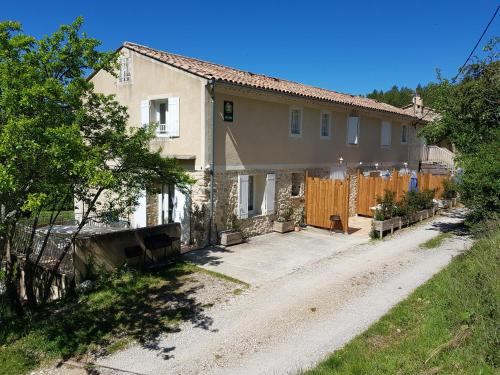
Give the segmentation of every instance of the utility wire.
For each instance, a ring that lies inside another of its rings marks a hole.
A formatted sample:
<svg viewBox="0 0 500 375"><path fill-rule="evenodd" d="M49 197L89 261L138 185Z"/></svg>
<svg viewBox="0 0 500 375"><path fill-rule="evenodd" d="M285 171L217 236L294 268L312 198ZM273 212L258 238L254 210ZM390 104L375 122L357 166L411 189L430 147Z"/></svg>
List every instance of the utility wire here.
<svg viewBox="0 0 500 375"><path fill-rule="evenodd" d="M457 74L453 79L452 82L455 83L458 77L470 59L486 33L488 29L494 20L500 8L500 5L498 5L493 15L488 23L485 28L477 42L465 61L464 63L459 70Z"/></svg>

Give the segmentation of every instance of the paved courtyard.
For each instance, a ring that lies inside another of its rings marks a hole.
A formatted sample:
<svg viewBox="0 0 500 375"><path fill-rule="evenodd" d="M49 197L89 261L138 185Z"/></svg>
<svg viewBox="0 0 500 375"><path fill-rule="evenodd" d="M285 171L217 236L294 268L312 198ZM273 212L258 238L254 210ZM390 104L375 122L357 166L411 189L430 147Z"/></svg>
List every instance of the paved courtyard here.
<svg viewBox="0 0 500 375"><path fill-rule="evenodd" d="M368 232L366 224L370 219L359 217L351 221L350 231L352 234L346 235L342 233L331 233L327 230L309 227L299 232L282 233L271 233L251 238L245 243L228 247L224 249L216 247L208 249L204 249L190 252L184 255L190 261L209 270L216 271L254 285L262 284L277 279L294 272L303 267L369 241Z"/></svg>

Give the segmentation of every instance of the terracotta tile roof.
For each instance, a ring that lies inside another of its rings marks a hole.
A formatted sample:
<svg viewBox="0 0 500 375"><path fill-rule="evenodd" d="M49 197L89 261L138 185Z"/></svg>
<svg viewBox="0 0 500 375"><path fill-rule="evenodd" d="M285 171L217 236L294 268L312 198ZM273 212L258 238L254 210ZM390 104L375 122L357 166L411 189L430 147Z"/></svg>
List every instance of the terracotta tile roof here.
<svg viewBox="0 0 500 375"><path fill-rule="evenodd" d="M406 111L400 108L368 98L346 94L285 80L240 70L213 63L200 60L158 50L144 46L129 42L125 42L123 46L141 54L202 77L228 83L240 85L253 88L266 90L308 98L323 100L346 105L391 113L416 118L413 114Z"/></svg>

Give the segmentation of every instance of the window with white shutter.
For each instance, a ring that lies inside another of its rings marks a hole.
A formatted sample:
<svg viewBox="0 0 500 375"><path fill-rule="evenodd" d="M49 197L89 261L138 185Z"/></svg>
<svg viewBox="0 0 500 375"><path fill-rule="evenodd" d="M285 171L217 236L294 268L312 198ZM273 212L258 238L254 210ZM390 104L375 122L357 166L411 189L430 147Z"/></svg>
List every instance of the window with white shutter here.
<svg viewBox="0 0 500 375"><path fill-rule="evenodd" d="M359 143L359 117L355 116L350 116L348 117L347 130L347 144L354 145L360 144Z"/></svg>
<svg viewBox="0 0 500 375"><path fill-rule="evenodd" d="M292 137L300 137L302 133L302 108L292 107L290 110L290 122L289 135Z"/></svg>
<svg viewBox="0 0 500 375"><path fill-rule="evenodd" d="M331 113L329 112L322 111L320 117L320 138L325 139L330 139L331 137Z"/></svg>
<svg viewBox="0 0 500 375"><path fill-rule="evenodd" d="M170 97L163 99L159 99L152 101L150 106L148 106L151 120L157 123L156 135L159 137L179 137L180 133L180 124L179 97Z"/></svg>
<svg viewBox="0 0 500 375"><path fill-rule="evenodd" d="M386 121L383 121L381 125L381 146L384 147L389 147L391 144L391 123Z"/></svg>

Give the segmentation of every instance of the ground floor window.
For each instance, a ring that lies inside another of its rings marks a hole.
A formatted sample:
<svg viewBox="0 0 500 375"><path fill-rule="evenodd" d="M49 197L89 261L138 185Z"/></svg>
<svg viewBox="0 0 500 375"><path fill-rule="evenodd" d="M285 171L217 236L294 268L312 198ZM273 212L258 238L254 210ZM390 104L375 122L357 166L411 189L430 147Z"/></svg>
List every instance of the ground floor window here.
<svg viewBox="0 0 500 375"><path fill-rule="evenodd" d="M302 185L303 173L292 173L292 179L291 194L293 197L300 196L301 190Z"/></svg>

